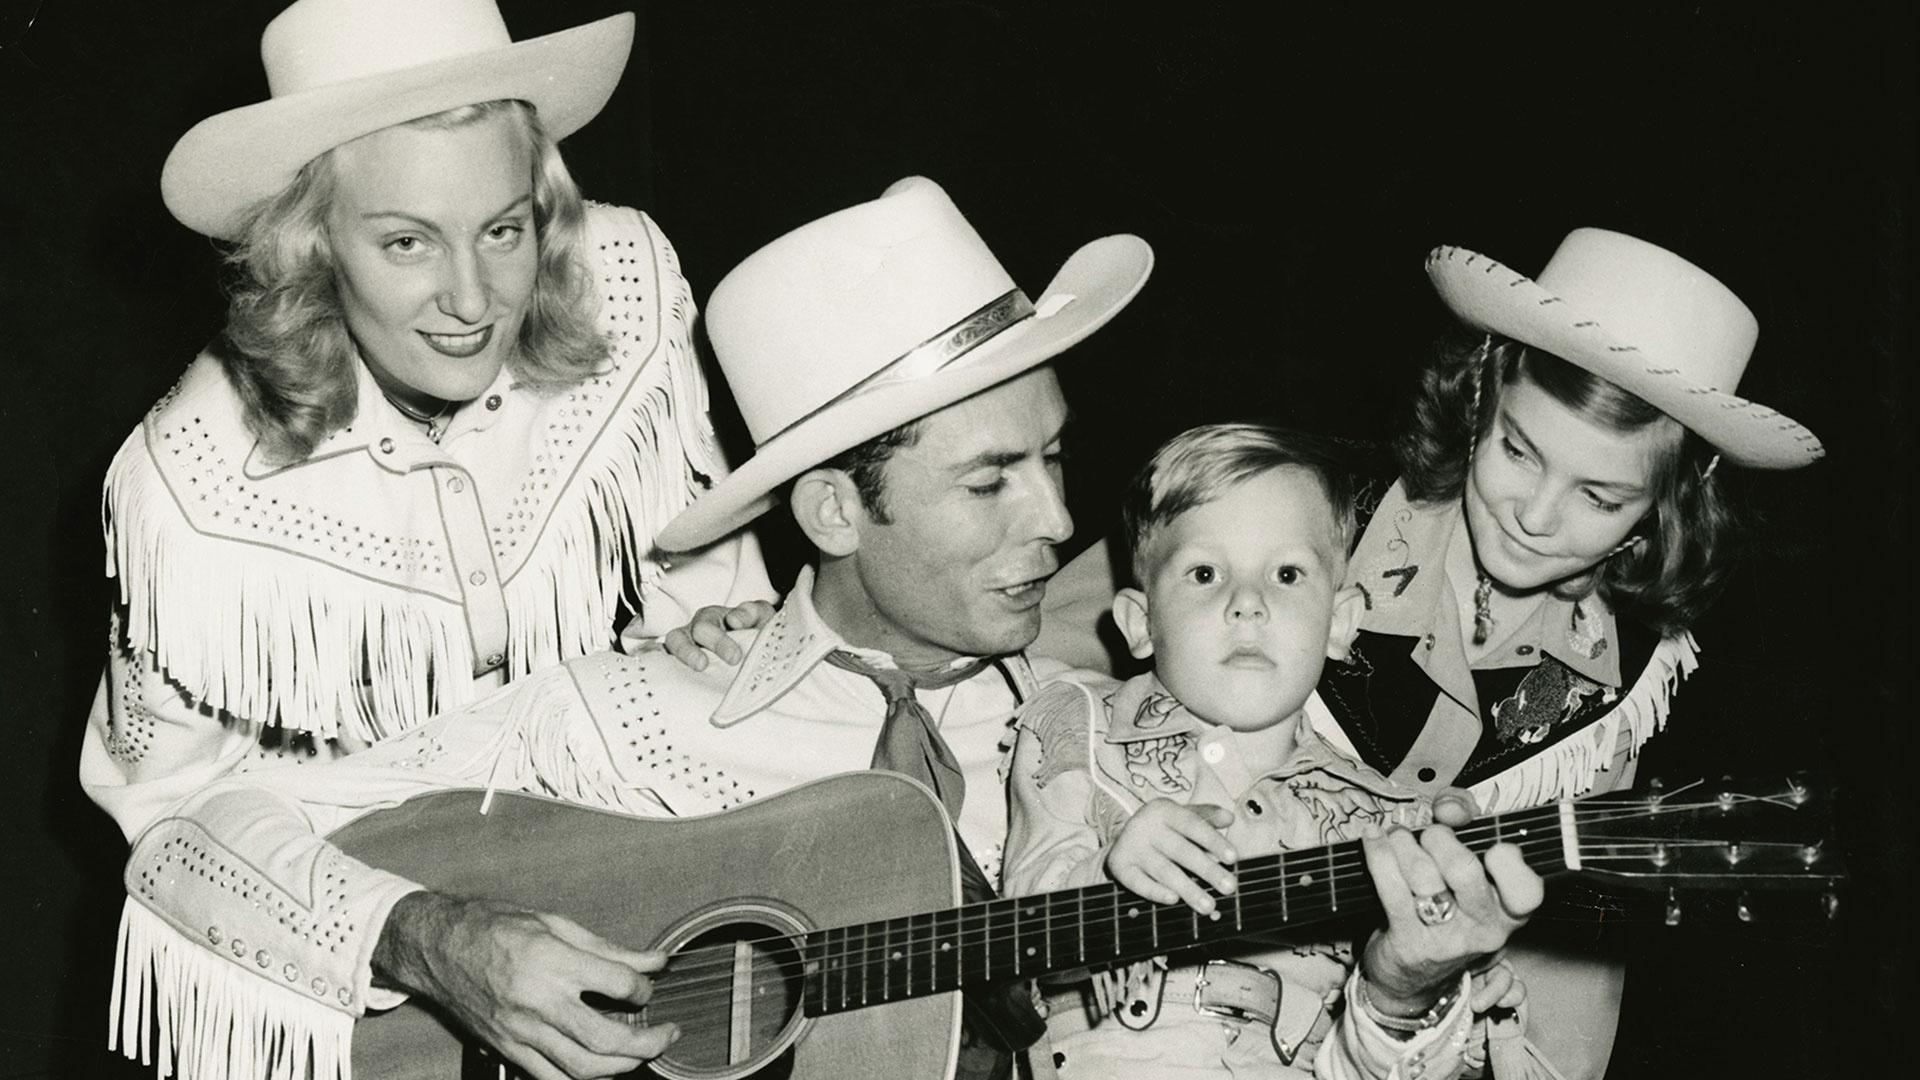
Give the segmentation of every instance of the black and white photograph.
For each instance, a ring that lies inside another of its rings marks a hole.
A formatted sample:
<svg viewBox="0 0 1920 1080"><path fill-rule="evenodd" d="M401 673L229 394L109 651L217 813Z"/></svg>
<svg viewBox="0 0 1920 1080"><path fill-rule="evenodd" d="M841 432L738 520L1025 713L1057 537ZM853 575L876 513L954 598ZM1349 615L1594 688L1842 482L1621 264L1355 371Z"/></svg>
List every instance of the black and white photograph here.
<svg viewBox="0 0 1920 1080"><path fill-rule="evenodd" d="M0 400L7 582L0 590L9 879L0 926L0 1077L219 1080L1633 1080L1733 1076L1862 1077L1896 1072L1914 1003L1914 410L1915 12L1909 5L1521 7L720 0L18 0L0 7L0 319L14 392Z"/></svg>

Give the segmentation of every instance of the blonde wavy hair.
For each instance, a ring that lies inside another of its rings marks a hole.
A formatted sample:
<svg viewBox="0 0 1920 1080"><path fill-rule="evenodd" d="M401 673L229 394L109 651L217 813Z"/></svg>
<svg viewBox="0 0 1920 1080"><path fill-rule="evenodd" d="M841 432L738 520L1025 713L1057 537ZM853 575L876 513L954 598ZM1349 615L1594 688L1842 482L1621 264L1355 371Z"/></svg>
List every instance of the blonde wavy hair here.
<svg viewBox="0 0 1920 1080"><path fill-rule="evenodd" d="M326 225L337 182L331 150L305 165L288 188L255 209L235 247L227 254L229 307L226 326L212 348L242 401L247 423L275 461L303 461L326 436L351 422L356 414L356 353L345 322ZM532 107L515 99L472 104L407 122L406 126L452 130L503 116L532 159L537 272L529 308L507 362L521 381L541 388L573 384L604 367L610 346L597 327L584 246L585 205L552 139L544 132Z"/></svg>

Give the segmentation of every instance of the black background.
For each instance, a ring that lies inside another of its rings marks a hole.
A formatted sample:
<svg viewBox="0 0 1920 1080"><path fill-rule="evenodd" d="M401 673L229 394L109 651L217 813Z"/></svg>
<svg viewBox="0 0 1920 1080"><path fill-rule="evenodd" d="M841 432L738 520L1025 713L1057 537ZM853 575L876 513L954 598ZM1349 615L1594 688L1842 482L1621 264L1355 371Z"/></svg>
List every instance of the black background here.
<svg viewBox="0 0 1920 1080"><path fill-rule="evenodd" d="M1383 438L1398 425L1419 351L1447 322L1420 269L1429 246L1454 242L1533 271L1571 227L1597 224L1652 238L1711 269L1754 307L1764 330L1744 391L1803 420L1828 442L1830 459L1796 475L1735 477L1755 524L1731 593L1697 629L1704 656L1641 775L1820 769L1842 785L1841 839L1857 875L1835 930L1789 916L1753 925L1632 923L1625 931L1635 959L1612 1076L1853 1075L1889 1063L1912 1015L1912 724L1914 39L1912 11L1801 4L1787 14L1588 4L1577 19L1537 6L1459 16L1337 15L1185 3L1142 7L978 2L820 5L656 4L643 11L637 52L611 107L565 146L573 171L593 197L648 208L675 241L698 297L760 242L917 172L939 179L1031 294L1081 241L1120 230L1149 238L1159 266L1139 300L1063 365L1080 428L1071 493L1082 545L1106 526L1119 484L1160 438L1199 420L1260 417L1333 434ZM102 1049L123 840L76 788L75 758L106 635L98 488L111 452L221 321L214 247L170 220L157 196L158 169L174 139L200 117L264 97L256 40L278 3L114 4L53 0L0 8L0 437L5 437L0 706L5 885L0 892L0 1077L117 1075ZM618 11L622 3L522 1L502 5L518 37Z"/></svg>

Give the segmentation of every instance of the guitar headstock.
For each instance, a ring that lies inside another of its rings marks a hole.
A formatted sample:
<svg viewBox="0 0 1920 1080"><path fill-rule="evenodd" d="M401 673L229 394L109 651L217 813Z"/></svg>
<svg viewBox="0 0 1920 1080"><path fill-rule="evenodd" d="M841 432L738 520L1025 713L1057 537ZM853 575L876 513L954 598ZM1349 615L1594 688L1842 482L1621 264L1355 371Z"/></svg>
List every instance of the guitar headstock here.
<svg viewBox="0 0 1920 1080"><path fill-rule="evenodd" d="M1831 908L1838 904L1833 892L1847 874L1829 838L1828 793L1799 776L1774 782L1697 781L1676 787L1653 782L1643 790L1583 800L1572 805L1579 866L1568 860L1569 868L1610 885L1662 890L1826 890Z"/></svg>

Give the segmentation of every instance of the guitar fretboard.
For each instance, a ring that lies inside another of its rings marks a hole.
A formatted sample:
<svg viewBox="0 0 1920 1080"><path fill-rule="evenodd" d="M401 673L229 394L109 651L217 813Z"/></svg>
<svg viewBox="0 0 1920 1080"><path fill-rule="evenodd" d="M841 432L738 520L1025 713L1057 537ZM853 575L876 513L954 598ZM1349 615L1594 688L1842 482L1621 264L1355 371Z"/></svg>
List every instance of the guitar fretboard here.
<svg viewBox="0 0 1920 1080"><path fill-rule="evenodd" d="M1102 967L1225 940L1245 938L1380 907L1358 841L1241 860L1234 868L1238 888L1216 899L1216 915L1204 917L1186 904L1153 904L1115 884L1104 884L812 932L804 935L806 1013L820 1015L1079 967ZM1519 844L1533 869L1545 876L1565 869L1557 806L1486 818L1458 834L1470 849L1480 852L1503 840Z"/></svg>

